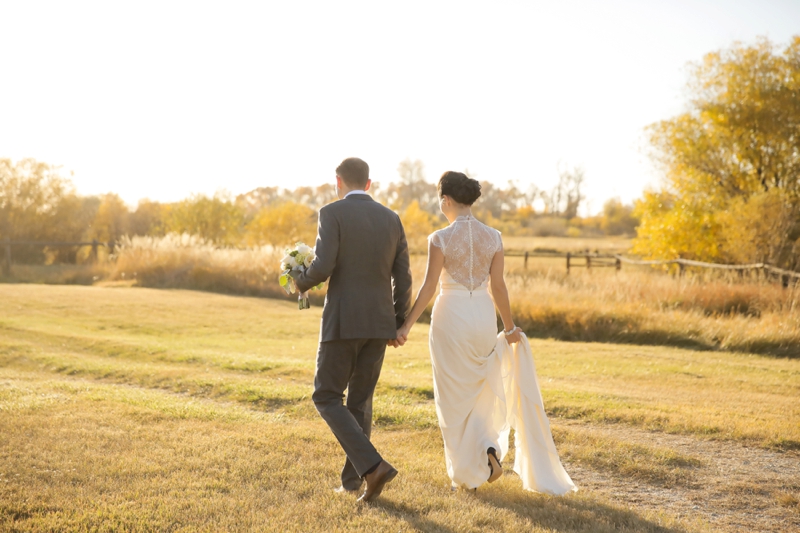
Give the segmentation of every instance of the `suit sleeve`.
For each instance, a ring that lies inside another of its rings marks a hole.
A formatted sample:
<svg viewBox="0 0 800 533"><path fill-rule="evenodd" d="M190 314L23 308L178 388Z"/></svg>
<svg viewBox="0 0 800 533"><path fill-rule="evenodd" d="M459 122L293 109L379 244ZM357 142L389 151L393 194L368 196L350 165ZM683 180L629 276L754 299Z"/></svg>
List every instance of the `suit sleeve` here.
<svg viewBox="0 0 800 533"><path fill-rule="evenodd" d="M400 229L400 237L398 240L397 249L392 270L393 286L393 296L397 328L401 327L410 309L412 293L412 281L408 246L403 226L398 217L397 222Z"/></svg>
<svg viewBox="0 0 800 533"><path fill-rule="evenodd" d="M295 277L295 282L299 291L304 292L328 279L331 275L336 264L339 248L340 231L338 221L324 207L320 212L318 222L318 234L315 249L315 258L309 268Z"/></svg>

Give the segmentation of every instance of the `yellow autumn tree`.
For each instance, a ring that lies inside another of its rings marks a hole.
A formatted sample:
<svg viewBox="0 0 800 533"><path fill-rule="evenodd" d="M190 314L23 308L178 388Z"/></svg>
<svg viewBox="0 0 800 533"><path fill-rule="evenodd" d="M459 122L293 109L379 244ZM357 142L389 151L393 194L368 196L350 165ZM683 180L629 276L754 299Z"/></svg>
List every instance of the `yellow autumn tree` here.
<svg viewBox="0 0 800 533"><path fill-rule="evenodd" d="M421 208L418 202L415 200L404 210L399 214L403 225L410 250L418 252L424 252L427 248L427 237L442 225L438 218Z"/></svg>
<svg viewBox="0 0 800 533"><path fill-rule="evenodd" d="M635 213L641 220L633 251L650 258L670 259L680 257L712 261L737 262L749 257L792 266L798 261L800 230L800 75L800 35L781 52L765 38L750 47L738 43L729 49L709 54L694 69L689 81L690 105L686 113L650 126L649 131L656 159L664 170L665 178L662 190L649 192L636 204ZM761 221L774 215L775 219L765 226Z"/></svg>
<svg viewBox="0 0 800 533"><path fill-rule="evenodd" d="M233 245L239 243L244 225L244 209L224 195L218 194L212 197L197 195L172 205L165 223L166 231L180 234L185 233L198 236L217 245Z"/></svg>
<svg viewBox="0 0 800 533"><path fill-rule="evenodd" d="M294 245L297 241L302 241L310 246L314 246L316 234L317 213L308 206L292 202L285 202L278 205L261 209L246 226L246 242L251 245L261 245L268 244L280 249Z"/></svg>
<svg viewBox="0 0 800 533"><path fill-rule="evenodd" d="M739 263L773 262L780 255L785 235L790 232L794 223L791 206L781 191L774 189L769 191L755 194L749 197L737 197L730 202L726 210L718 214L720 242L723 256L730 262Z"/></svg>
<svg viewBox="0 0 800 533"><path fill-rule="evenodd" d="M123 236L129 234L129 220L130 212L127 206L117 194L110 193L101 197L100 203L88 233L88 237L106 243L112 241L117 241Z"/></svg>

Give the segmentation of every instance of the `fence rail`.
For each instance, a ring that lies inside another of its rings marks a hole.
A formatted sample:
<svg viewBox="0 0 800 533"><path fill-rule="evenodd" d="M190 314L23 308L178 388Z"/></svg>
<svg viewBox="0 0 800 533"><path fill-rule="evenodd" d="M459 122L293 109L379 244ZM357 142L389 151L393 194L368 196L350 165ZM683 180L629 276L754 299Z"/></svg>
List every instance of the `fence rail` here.
<svg viewBox="0 0 800 533"><path fill-rule="evenodd" d="M99 247L102 246L109 248L109 253L113 253L116 245L114 241L110 241L106 243L95 240L82 242L66 242L44 241L29 241L11 240L7 238L2 240L2 245L4 249L4 256L2 266L2 274L5 276L10 276L10 272L12 261L12 246L29 246L52 247L75 247L92 246L91 257L95 262L98 256L97 252Z"/></svg>
<svg viewBox="0 0 800 533"><path fill-rule="evenodd" d="M646 261L629 259L619 255L615 255L622 261L626 263L640 265L661 265L678 264L682 271L687 266L725 270L736 271L763 271L778 275L800 279L800 272L791 271L770 265L766 263L758 263L743 265L731 265L711 263L684 259L664 260L652 260Z"/></svg>
<svg viewBox="0 0 800 533"><path fill-rule="evenodd" d="M529 257L556 258L566 259L566 271L569 275L571 269L575 267L584 267L588 270L599 267L614 267L619 271L624 263L634 265L652 266L661 265L678 265L680 277L684 275L686 267L693 267L742 272L749 271L761 272L781 277L784 288L788 286L790 279L800 279L800 272L783 269L766 263L758 263L739 265L718 264L685 259L661 260L640 260L628 258L620 254L607 254L584 252L573 253L545 252L529 252L506 253L509 256L522 256L524 260L524 268L527 268ZM584 259L583 265L576 260Z"/></svg>

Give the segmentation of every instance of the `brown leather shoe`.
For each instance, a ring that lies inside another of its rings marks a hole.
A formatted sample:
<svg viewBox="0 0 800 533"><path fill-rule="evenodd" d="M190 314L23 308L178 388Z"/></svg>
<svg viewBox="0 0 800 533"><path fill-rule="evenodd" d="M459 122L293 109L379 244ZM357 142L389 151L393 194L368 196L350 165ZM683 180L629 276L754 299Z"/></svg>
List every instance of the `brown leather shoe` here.
<svg viewBox="0 0 800 533"><path fill-rule="evenodd" d="M361 489L348 489L343 486L341 486L334 490L334 491L339 494L343 494L356 495L359 491Z"/></svg>
<svg viewBox="0 0 800 533"><path fill-rule="evenodd" d="M399 472L386 461L381 461L376 469L371 473L365 476L367 486L363 494L358 500L360 502L370 502L379 496L386 484L396 477Z"/></svg>

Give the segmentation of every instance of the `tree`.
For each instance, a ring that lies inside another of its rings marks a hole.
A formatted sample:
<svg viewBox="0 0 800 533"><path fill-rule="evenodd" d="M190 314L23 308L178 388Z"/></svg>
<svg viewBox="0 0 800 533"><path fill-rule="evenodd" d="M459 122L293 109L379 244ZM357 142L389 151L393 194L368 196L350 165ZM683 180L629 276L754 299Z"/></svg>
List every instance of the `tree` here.
<svg viewBox="0 0 800 533"><path fill-rule="evenodd" d="M249 245L261 245L268 244L276 248L291 246L300 240L312 247L315 241L317 216L316 212L308 206L292 202L284 202L274 207L262 209L248 224L246 228L246 237Z"/></svg>
<svg viewBox="0 0 800 533"><path fill-rule="evenodd" d="M736 43L729 49L709 54L693 68L688 86L691 96L688 112L648 127L655 158L664 169L665 179L661 191L651 191L637 204L636 211L642 220L634 250L648 257L659 258L685 257L706 260L737 261L743 258L731 246L730 235L749 235L757 239L757 251L748 256L766 258L775 263L790 265L797 261L795 243L800 235L800 75L800 39L798 35L782 53L777 53L773 44L763 38L751 47ZM778 243L753 226L754 219L769 214L761 210L780 205L782 214L791 224L775 223ZM732 217L729 213L747 211L748 217Z"/></svg>
<svg viewBox="0 0 800 533"><path fill-rule="evenodd" d="M276 187L261 187L236 197L236 203L244 209L248 220L253 218L257 213L266 208L272 208L287 202L305 205L316 211L323 206L338 199L334 184L327 183L319 186L301 186L293 190Z"/></svg>
<svg viewBox="0 0 800 533"><path fill-rule="evenodd" d="M424 164L419 160L406 159L399 164L398 169L400 181L391 183L380 193L379 198L396 211L401 212L410 207L412 203L417 202L419 208L433 215L438 215L438 193L435 185L426 181L424 174Z"/></svg>
<svg viewBox="0 0 800 533"><path fill-rule="evenodd" d="M236 204L224 195L218 194L212 197L197 195L173 205L167 218L166 225L167 232L186 233L199 236L217 245L230 245L237 244L240 240L244 225L245 214L243 208Z"/></svg>
<svg viewBox="0 0 800 533"><path fill-rule="evenodd" d="M128 208L119 196L113 193L109 193L101 197L100 202L90 229L88 237L103 242L115 242L119 241L121 237L129 233L129 222L130 212Z"/></svg>
<svg viewBox="0 0 800 533"><path fill-rule="evenodd" d="M633 235L639 222L638 218L633 214L634 208L632 205L625 205L617 198L611 198L603 205L603 214L600 220L600 229L607 235Z"/></svg>
<svg viewBox="0 0 800 533"><path fill-rule="evenodd" d="M496 219L501 219L504 214L512 215L517 209L522 207L527 204L527 196L523 191L519 190L513 182L509 180L507 188L498 187L487 181L481 181L481 195L475 205L477 211L489 212Z"/></svg>
<svg viewBox="0 0 800 533"><path fill-rule="evenodd" d="M584 199L582 192L582 187L585 180L584 170L579 167L571 169L564 169L559 171L559 180L556 186L549 192L542 192L541 196L545 204L545 209L548 214L558 216L562 216L567 219L576 218L581 203Z"/></svg>
<svg viewBox="0 0 800 533"><path fill-rule="evenodd" d="M95 202L79 198L75 193L71 183L59 175L57 168L33 159L24 159L14 163L9 159L0 159L0 237L15 240L48 241L76 241L81 239L94 215ZM15 261L38 262L45 260L45 251L39 246L16 246L14 253ZM52 259L57 260L74 257L74 250L62 249L50 254Z"/></svg>
<svg viewBox="0 0 800 533"><path fill-rule="evenodd" d="M442 226L439 218L426 211L422 210L418 202L414 200L400 215L409 246L412 250L421 252L426 250L426 246L427 238L433 231Z"/></svg>
<svg viewBox="0 0 800 533"><path fill-rule="evenodd" d="M129 231L131 235L139 235L164 236L166 233L166 220L169 218L170 208L169 204L163 204L146 199L139 201L136 210L130 214L129 221Z"/></svg>
<svg viewBox="0 0 800 533"><path fill-rule="evenodd" d="M718 218L719 224L720 246L724 256L734 263L778 262L784 245L783 238L791 229L795 222L791 208L780 191L774 188L766 192L760 192L748 197L739 196L731 200L726 211L719 213Z"/></svg>

